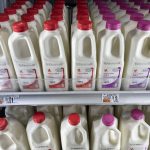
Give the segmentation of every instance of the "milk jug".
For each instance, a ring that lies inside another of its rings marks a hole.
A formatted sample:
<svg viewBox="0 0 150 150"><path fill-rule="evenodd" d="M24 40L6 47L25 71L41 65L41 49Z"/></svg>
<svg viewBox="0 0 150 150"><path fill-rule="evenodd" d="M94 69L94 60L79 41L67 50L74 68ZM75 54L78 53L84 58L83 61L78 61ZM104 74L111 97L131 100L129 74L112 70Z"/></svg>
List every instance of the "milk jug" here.
<svg viewBox="0 0 150 150"><path fill-rule="evenodd" d="M85 20L78 22L78 27L77 31L73 34L72 41L72 82L72 86L73 90L94 90L95 88L96 66L97 68L96 57L96 44L94 35L92 29L92 22L90 21L83 21Z"/></svg>
<svg viewBox="0 0 150 150"><path fill-rule="evenodd" d="M19 123L21 123L25 126L26 126L30 117L34 114L34 110L32 106L7 106L5 110L5 114L7 118L8 117L14 118L19 121L21 122Z"/></svg>
<svg viewBox="0 0 150 150"><path fill-rule="evenodd" d="M16 12L17 14L16 9L12 8L5 8L5 14L6 12L9 16L9 18L11 25L15 22L19 21L20 19L18 15L17 16Z"/></svg>
<svg viewBox="0 0 150 150"><path fill-rule="evenodd" d="M14 69L11 58L8 46L8 41L9 35L7 30L0 28L0 91L17 91L18 89L18 85L15 79L16 79L16 75Z"/></svg>
<svg viewBox="0 0 150 150"><path fill-rule="evenodd" d="M102 116L102 118L95 121L93 123L91 134L91 150L103 150L107 149L116 150L120 150L121 144L121 132L117 129L118 125L118 120L111 114L106 114Z"/></svg>
<svg viewBox="0 0 150 150"><path fill-rule="evenodd" d="M15 9L16 9L16 14L20 16L24 14L25 13L23 9L22 9L20 4L16 3L15 3L10 6Z"/></svg>
<svg viewBox="0 0 150 150"><path fill-rule="evenodd" d="M97 80L97 89L100 90L120 90L121 82L122 78L122 74L124 65L124 39L120 29L121 27L120 21L112 20L106 23L106 27L105 34L101 37L100 42L100 47L98 50L98 63Z"/></svg>
<svg viewBox="0 0 150 150"><path fill-rule="evenodd" d="M54 150L60 150L60 142L58 132L56 125L56 123L53 117L48 114L41 112L36 112L29 121L26 129L29 143L31 150L49 150L47 149Z"/></svg>
<svg viewBox="0 0 150 150"><path fill-rule="evenodd" d="M58 22L56 21L50 20L52 21L46 21L44 24L44 30L41 34L39 39L41 54L43 69L45 82L46 90L49 91L68 90L68 72L67 61L65 53L65 51L61 36L60 37L60 33L58 29Z"/></svg>
<svg viewBox="0 0 150 150"><path fill-rule="evenodd" d="M42 91L43 89L42 75L40 66L39 61L37 55L38 51L35 49L29 34L27 23L23 22L17 22L13 24L13 32L9 38L8 42L11 55L15 69L18 79L21 90L22 91Z"/></svg>
<svg viewBox="0 0 150 150"><path fill-rule="evenodd" d="M26 133L25 129L21 123L20 123L16 120L12 118L8 118L10 117L6 118L0 118L0 142L1 140L0 145L0 150L28 150L30 149L29 146Z"/></svg>
<svg viewBox="0 0 150 150"><path fill-rule="evenodd" d="M135 108L139 109L142 109L142 106L138 105L125 105L121 106L116 106L115 109L115 115L119 120L121 116L122 117L126 117L129 116L132 109L137 109Z"/></svg>
<svg viewBox="0 0 150 150"><path fill-rule="evenodd" d="M148 21L140 21L136 30L130 33L127 37L126 44L125 63L124 74L123 76L125 79L122 85L124 90L142 90L146 89L148 84L150 71L149 65L150 65L149 43L150 31L150 22Z"/></svg>
<svg viewBox="0 0 150 150"><path fill-rule="evenodd" d="M141 4L140 9L141 10L137 11L145 16L149 13L150 8L150 4L143 4L145 3Z"/></svg>
<svg viewBox="0 0 150 150"><path fill-rule="evenodd" d="M128 33L133 30L137 27L138 21L142 20L143 19L143 15L141 14L135 13L137 14L132 14L130 18L130 19L131 20L126 23L122 25L122 32L124 36L125 40L126 40Z"/></svg>
<svg viewBox="0 0 150 150"><path fill-rule="evenodd" d="M114 110L113 106L89 106L88 114L88 118L90 129L92 126L93 121L94 121L100 118L105 114L114 114Z"/></svg>
<svg viewBox="0 0 150 150"><path fill-rule="evenodd" d="M60 106L37 106L37 111L44 112L44 113L48 113L52 116L53 116L56 121L56 122L59 128L60 126L63 114L62 109L62 107Z"/></svg>
<svg viewBox="0 0 150 150"><path fill-rule="evenodd" d="M68 150L73 149L71 150L80 149L89 150L89 142L87 130L87 122L85 118L80 115L76 113L72 114L71 114L62 121L61 128L61 136L62 150Z"/></svg>
<svg viewBox="0 0 150 150"><path fill-rule="evenodd" d="M133 109L129 118L121 118L120 123L120 130L122 134L121 146L121 150L133 149L136 150L147 150L149 145L149 133L150 131L149 126L144 120L144 116L143 112L138 109Z"/></svg>
<svg viewBox="0 0 150 150"><path fill-rule="evenodd" d="M63 115L64 117L68 116L73 113L77 113L85 117L86 119L87 117L86 106L76 105L72 105L68 106L63 106Z"/></svg>
<svg viewBox="0 0 150 150"><path fill-rule="evenodd" d="M5 13L1 13L0 16L0 25L3 30L4 27L5 31L6 29L8 33L11 34L12 32L11 24L10 24L8 15Z"/></svg>
<svg viewBox="0 0 150 150"><path fill-rule="evenodd" d="M34 17L35 21L39 24L42 29L43 29L43 24L44 20L43 19L38 13L38 9L34 8L29 8L27 11L28 14L34 15Z"/></svg>

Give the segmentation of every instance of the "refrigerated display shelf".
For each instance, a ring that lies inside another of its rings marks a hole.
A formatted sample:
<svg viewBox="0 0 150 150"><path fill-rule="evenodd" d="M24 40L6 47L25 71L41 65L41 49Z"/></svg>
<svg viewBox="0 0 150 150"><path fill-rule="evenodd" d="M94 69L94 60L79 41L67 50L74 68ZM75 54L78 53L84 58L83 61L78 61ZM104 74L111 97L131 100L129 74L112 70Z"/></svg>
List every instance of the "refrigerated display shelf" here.
<svg viewBox="0 0 150 150"><path fill-rule="evenodd" d="M1 92L0 95L0 107L11 105L30 105L34 106L39 105L71 105L75 104L84 105L135 105L150 105L150 91L65 91L61 92Z"/></svg>

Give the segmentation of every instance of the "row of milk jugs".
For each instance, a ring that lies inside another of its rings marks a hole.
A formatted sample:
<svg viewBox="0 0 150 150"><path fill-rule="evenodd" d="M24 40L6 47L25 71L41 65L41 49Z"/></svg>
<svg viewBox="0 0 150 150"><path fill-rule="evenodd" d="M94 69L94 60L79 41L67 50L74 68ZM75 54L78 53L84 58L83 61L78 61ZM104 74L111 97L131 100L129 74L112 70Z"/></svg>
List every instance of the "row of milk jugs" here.
<svg viewBox="0 0 150 150"><path fill-rule="evenodd" d="M69 51L68 34L67 14L64 5L64 1L59 2L59 4L57 0L55 3L52 12L51 9L51 4L47 1L38 0L36 4L26 10L27 14L19 14L19 10L15 9L17 4L20 6L19 2L12 4L12 8L6 8L4 13L0 15L0 24L1 28L0 32L1 52L0 66L1 72L1 79L0 83L1 91L18 91L18 85L16 79L15 81L17 75L20 88L23 91L43 91L43 80L40 51L39 50L39 36L43 28L43 24L50 16L53 21L48 26L46 21L44 27L45 31L53 31L47 35L49 38L47 41L43 40L42 44L43 45L42 50L45 49L44 54L46 54L47 59L51 59L52 61L51 62L43 61L44 74L45 78L55 78L53 81L53 79L45 81L46 85L46 89L65 89L69 87L64 82L64 78L68 78L67 59ZM61 58L62 62L58 60L58 64L56 58ZM53 51L49 52L49 46ZM49 33L44 31L43 35ZM8 48L8 37L10 43ZM63 64L67 68L63 69ZM42 34L40 39L44 40L43 39ZM21 19L23 21L17 21ZM54 37L56 32L56 38ZM61 49L60 53L58 49ZM41 60L45 60L45 57ZM11 32L13 28L13 33ZM53 36L48 36L51 34ZM55 58L53 60L51 58Z"/></svg>
<svg viewBox="0 0 150 150"><path fill-rule="evenodd" d="M74 11L75 15L75 19L79 17L76 14L80 14L84 13L84 17L81 17L82 20L78 20L78 28L72 37L72 79L78 79L73 81L73 89L78 90L91 90L95 89L95 80L91 80L97 78L96 82L98 90L119 90L121 86L121 81L123 81L122 88L125 90L142 90L147 88L149 79L149 65L150 61L149 48L150 24L150 21L144 21L144 15L137 12L132 15L129 21L124 24L116 20L116 15L108 10L110 8L105 8L110 5L104 6L100 5L101 9L100 14L94 18L99 20L102 16L102 20L97 22L95 34L97 43L97 52L96 49L93 33L92 31L91 22L87 20L87 14L84 12L87 11L87 4L88 3L84 2L77 7ZM124 4L123 10L135 11L135 10ZM80 8L85 9L80 12L76 13L79 7ZM92 18L92 13L96 8L91 8L91 20ZM86 24L83 26L80 24L84 22ZM119 11L118 15L122 14ZM122 35L121 29L124 33ZM97 76L96 73L96 67L97 69ZM122 16L118 16L118 20L119 18ZM97 57L97 63L96 60L96 55ZM94 19L92 20L94 24ZM72 27L75 25L73 23ZM128 36L126 39L126 34ZM123 79L121 78L123 74ZM121 6L120 11L122 10Z"/></svg>
<svg viewBox="0 0 150 150"><path fill-rule="evenodd" d="M142 106L118 106L115 110L116 115L119 119L119 120L113 115L114 111L113 106L90 106L88 116L89 130L87 123L86 106L63 106L63 115L64 119L61 121L62 115L62 111L60 107L56 106L38 106L37 109L38 112L34 113L32 107L26 106L21 106L20 108L17 106L10 106L6 108L6 118L0 118L0 150L30 150L45 150L49 149L54 150L60 150L62 145L63 150L77 149L92 150L102 150L106 149L123 150L131 149L138 150L147 150L149 145L149 126L144 120L144 113L140 110ZM148 116L150 111L149 107L144 106L144 110L146 115ZM18 121L15 118L21 119L25 126L27 123L26 132L24 126ZM24 114L26 121L22 119ZM119 130L118 127L118 120L119 122ZM21 114L17 114L18 111ZM60 137L58 136L60 131ZM150 124L149 117L148 119Z"/></svg>

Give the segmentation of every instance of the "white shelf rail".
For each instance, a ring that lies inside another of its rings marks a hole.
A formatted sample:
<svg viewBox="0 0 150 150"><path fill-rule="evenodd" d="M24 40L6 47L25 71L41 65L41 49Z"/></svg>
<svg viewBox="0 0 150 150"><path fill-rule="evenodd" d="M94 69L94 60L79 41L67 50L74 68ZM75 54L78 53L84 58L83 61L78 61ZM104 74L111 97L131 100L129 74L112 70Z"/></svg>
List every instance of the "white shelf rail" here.
<svg viewBox="0 0 150 150"><path fill-rule="evenodd" d="M83 105L135 105L150 105L150 91L66 91L62 92L1 92L0 95L0 107L11 105L30 105L34 106L41 105L70 105L74 104Z"/></svg>

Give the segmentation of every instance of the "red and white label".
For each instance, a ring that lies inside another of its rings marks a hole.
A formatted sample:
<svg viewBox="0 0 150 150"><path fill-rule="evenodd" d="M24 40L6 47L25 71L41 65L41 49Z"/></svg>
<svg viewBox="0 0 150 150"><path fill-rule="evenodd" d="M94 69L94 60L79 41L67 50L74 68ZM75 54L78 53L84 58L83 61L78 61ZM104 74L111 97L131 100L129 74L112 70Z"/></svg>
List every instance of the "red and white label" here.
<svg viewBox="0 0 150 150"><path fill-rule="evenodd" d="M76 88L92 88L93 77L94 73L94 68L87 68L89 67L84 68L78 67L76 70L77 75L76 84Z"/></svg>

